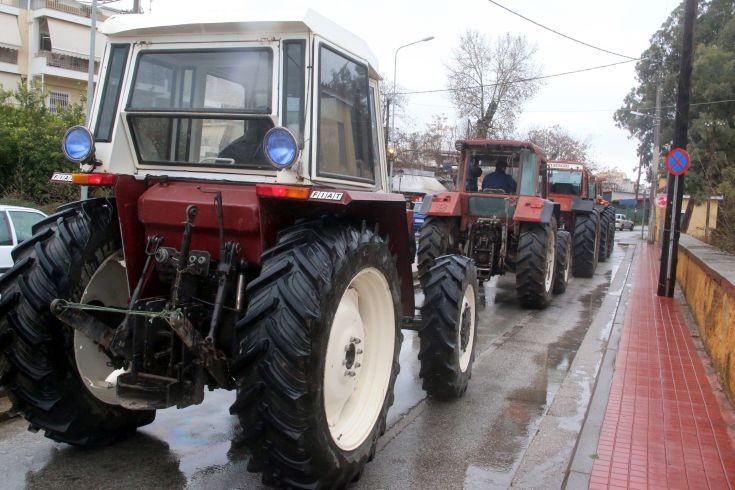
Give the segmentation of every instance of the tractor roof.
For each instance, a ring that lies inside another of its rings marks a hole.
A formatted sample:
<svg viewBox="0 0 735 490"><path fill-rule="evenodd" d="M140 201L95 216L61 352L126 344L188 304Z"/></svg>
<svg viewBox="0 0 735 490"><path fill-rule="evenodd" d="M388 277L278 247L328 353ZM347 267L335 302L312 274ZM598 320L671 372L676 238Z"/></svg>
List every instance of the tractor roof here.
<svg viewBox="0 0 735 490"><path fill-rule="evenodd" d="M151 37L168 37L200 35L209 35L218 37L236 34L265 34L298 33L309 31L349 51L353 54L368 61L374 73L377 73L377 59L368 46L363 40L351 32L310 9L266 10L254 10L242 8L225 11L190 9L174 13L158 14L129 14L112 16L102 25L101 32L110 37L146 38Z"/></svg>
<svg viewBox="0 0 735 490"><path fill-rule="evenodd" d="M554 170L585 171L585 166L582 162L567 160L554 160L548 162L548 168Z"/></svg>
<svg viewBox="0 0 735 490"><path fill-rule="evenodd" d="M514 149L527 149L540 156L543 161L546 157L542 150L537 146L529 141L511 140L481 139L467 139L465 140L458 140L455 144L456 150L482 149L495 150L506 150L510 151Z"/></svg>

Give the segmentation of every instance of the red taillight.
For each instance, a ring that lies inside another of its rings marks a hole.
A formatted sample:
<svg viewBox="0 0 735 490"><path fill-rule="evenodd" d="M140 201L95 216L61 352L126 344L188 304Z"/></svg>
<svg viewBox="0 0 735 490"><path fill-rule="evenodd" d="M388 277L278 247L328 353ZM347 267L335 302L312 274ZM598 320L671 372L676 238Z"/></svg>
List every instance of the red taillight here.
<svg viewBox="0 0 735 490"><path fill-rule="evenodd" d="M116 182L118 176L114 174L102 173L97 174L95 173L76 173L72 175L71 182L74 184L90 186L113 186Z"/></svg>
<svg viewBox="0 0 735 490"><path fill-rule="evenodd" d="M537 209L540 209L544 207L544 201L540 199L534 199L536 200L532 200L529 204L529 207Z"/></svg>
<svg viewBox="0 0 735 490"><path fill-rule="evenodd" d="M307 187L300 187L279 185L261 184L256 184L256 193L258 197L264 197L290 199L299 199L303 200L308 199L311 188Z"/></svg>

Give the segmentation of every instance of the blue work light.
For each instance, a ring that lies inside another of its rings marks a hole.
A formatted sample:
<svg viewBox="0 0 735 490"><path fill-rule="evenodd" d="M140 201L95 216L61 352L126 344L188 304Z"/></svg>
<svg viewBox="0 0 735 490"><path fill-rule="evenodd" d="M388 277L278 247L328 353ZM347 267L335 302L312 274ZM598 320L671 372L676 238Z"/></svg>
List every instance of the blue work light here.
<svg viewBox="0 0 735 490"><path fill-rule="evenodd" d="M92 135L86 127L82 126L74 126L68 129L62 141L62 148L65 155L69 160L78 163L88 163L94 156L94 144Z"/></svg>
<svg viewBox="0 0 735 490"><path fill-rule="evenodd" d="M276 127L269 130L265 135L263 145L265 154L270 163L278 169L285 169L291 166L298 160L300 152L296 138L292 132L284 127Z"/></svg>

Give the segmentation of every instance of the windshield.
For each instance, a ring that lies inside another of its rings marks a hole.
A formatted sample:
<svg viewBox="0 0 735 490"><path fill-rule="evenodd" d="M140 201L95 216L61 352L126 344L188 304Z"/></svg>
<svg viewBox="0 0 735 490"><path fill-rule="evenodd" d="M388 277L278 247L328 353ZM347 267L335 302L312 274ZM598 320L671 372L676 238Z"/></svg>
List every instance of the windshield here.
<svg viewBox="0 0 735 490"><path fill-rule="evenodd" d="M139 56L128 110L197 110L256 113L271 113L272 51L268 48L250 48L250 49L160 52L144 52Z"/></svg>
<svg viewBox="0 0 735 490"><path fill-rule="evenodd" d="M505 152L501 151L493 152L476 151L471 153L468 157L465 185L465 190L469 192L483 192L499 194L516 194L519 180L521 163L520 152Z"/></svg>
<svg viewBox="0 0 735 490"><path fill-rule="evenodd" d="M264 135L274 125L271 117L272 93L273 54L271 48L240 48L232 49L144 52L139 56L128 104L128 119L133 139L140 162L152 164L178 164L212 166L236 166L256 168L270 168L263 152L262 143Z"/></svg>
<svg viewBox="0 0 735 490"><path fill-rule="evenodd" d="M571 195L580 195L582 186L582 172L578 171L552 170L551 169L549 178L551 189L550 188L551 193Z"/></svg>

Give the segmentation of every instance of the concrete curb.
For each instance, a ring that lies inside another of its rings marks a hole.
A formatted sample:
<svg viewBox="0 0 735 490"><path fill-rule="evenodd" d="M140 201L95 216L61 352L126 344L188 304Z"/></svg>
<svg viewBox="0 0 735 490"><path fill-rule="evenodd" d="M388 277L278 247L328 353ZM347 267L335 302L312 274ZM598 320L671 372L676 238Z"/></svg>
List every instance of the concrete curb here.
<svg viewBox="0 0 735 490"><path fill-rule="evenodd" d="M606 367L605 357L608 362L614 362L615 355L604 355L610 347L611 334L622 324L628 280L637 246L637 241L628 244L625 256L612 280L607 294L578 349L568 373L563 381L526 452L513 479L512 486L522 488L560 488L568 484L574 488L587 488L587 484L577 485L571 481L570 471L586 470L587 462L591 473L593 460L590 456L595 452L599 428L595 434L592 451L579 434L589 425L594 409L592 402ZM573 465L577 459L586 460L578 462L577 467Z"/></svg>

